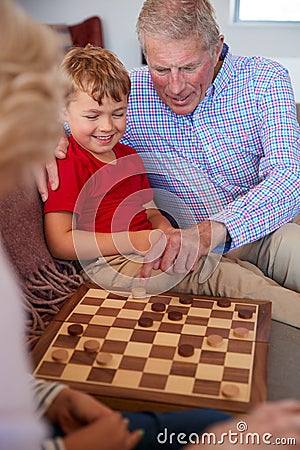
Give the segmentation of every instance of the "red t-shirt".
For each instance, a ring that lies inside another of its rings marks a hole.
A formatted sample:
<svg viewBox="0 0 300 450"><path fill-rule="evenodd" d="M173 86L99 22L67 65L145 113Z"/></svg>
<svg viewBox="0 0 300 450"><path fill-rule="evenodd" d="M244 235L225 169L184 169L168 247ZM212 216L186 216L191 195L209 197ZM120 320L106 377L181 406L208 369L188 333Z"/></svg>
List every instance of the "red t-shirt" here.
<svg viewBox="0 0 300 450"><path fill-rule="evenodd" d="M83 149L71 136L66 159L58 160L58 164L60 184L56 191L49 190L49 197L44 206L44 213L52 212L67 211L77 214L77 224L76 228L88 231L105 232L135 231L153 228L148 219L143 205L153 199L153 192L150 187L142 160L132 148L120 143L114 147L116 158L115 163L107 164L100 161L89 152Z"/></svg>

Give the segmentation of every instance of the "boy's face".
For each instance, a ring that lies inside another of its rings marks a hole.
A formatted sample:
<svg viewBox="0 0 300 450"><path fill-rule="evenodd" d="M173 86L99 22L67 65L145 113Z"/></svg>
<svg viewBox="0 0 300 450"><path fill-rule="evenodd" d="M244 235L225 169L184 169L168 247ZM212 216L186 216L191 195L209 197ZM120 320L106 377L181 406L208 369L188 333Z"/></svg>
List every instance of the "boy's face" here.
<svg viewBox="0 0 300 450"><path fill-rule="evenodd" d="M116 102L109 96L104 96L101 106L90 96L86 92L78 91L74 97L63 115L63 119L69 122L71 132L75 140L86 150L92 153L98 159L109 162L115 159L113 151L113 148L123 135L125 131L126 127L127 96L122 96L121 102Z"/></svg>

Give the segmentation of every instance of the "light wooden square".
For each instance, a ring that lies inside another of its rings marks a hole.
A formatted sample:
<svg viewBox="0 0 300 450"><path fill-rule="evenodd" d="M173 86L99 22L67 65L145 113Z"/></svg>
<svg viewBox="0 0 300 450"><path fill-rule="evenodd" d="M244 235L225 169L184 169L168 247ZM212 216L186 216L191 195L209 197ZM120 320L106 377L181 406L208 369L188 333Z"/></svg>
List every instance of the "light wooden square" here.
<svg viewBox="0 0 300 450"><path fill-rule="evenodd" d="M122 387L126 387L137 388L140 382L142 376L142 372L138 372L134 371L119 369L116 374L114 378L114 386Z"/></svg>
<svg viewBox="0 0 300 450"><path fill-rule="evenodd" d="M115 319L115 317L111 316L102 316L96 315L91 319L90 324L97 325L110 326L114 323Z"/></svg>
<svg viewBox="0 0 300 450"><path fill-rule="evenodd" d="M180 336L174 333L169 333L157 332L153 343L157 345L164 345L177 346L180 338Z"/></svg>
<svg viewBox="0 0 300 450"><path fill-rule="evenodd" d="M172 365L172 361L170 360L166 360L155 358L149 358L146 363L144 370L145 373L165 374L169 374Z"/></svg>
<svg viewBox="0 0 300 450"><path fill-rule="evenodd" d="M178 394L183 394L181 395L189 394L192 392L194 383L194 379L181 376L171 375L169 375L166 385L165 390L166 392L170 392Z"/></svg>
<svg viewBox="0 0 300 450"><path fill-rule="evenodd" d="M230 329L232 324L232 320L230 319L226 319L210 317L208 321L208 326L211 327L221 328L226 329Z"/></svg>
<svg viewBox="0 0 300 450"><path fill-rule="evenodd" d="M91 366L87 366L74 364L68 364L65 368L60 378L63 380L81 381L85 380L88 376L90 372L91 368Z"/></svg>
<svg viewBox="0 0 300 450"><path fill-rule="evenodd" d="M225 366L231 367L235 367L248 369L251 367L252 363L253 356L254 355L250 354L232 353L230 352L226 354L225 359Z"/></svg>
<svg viewBox="0 0 300 450"><path fill-rule="evenodd" d="M115 299L105 299L102 304L101 307L113 308L117 308L121 309L125 305L126 301Z"/></svg>
<svg viewBox="0 0 300 450"><path fill-rule="evenodd" d="M135 342L129 342L125 350L124 354L128 356L147 357L148 357L150 353L152 348L151 344Z"/></svg>
<svg viewBox="0 0 300 450"><path fill-rule="evenodd" d="M195 378L200 379L216 381L220 381L222 380L224 367L222 366L215 365L213 366L209 364L204 364L200 363L197 369Z"/></svg>
<svg viewBox="0 0 300 450"><path fill-rule="evenodd" d="M185 324L182 329L182 333L184 334L188 334L196 336L204 336L206 332L207 327L205 326L199 325Z"/></svg>
<svg viewBox="0 0 300 450"><path fill-rule="evenodd" d="M111 328L108 332L106 336L106 339L120 341L129 341L133 332L133 330L132 329L118 328Z"/></svg>

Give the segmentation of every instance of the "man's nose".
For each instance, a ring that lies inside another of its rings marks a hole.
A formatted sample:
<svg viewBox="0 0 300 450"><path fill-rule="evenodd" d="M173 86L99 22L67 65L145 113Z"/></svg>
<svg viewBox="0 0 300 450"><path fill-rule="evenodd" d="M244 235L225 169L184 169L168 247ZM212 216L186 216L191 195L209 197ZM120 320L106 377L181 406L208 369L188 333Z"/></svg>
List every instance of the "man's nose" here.
<svg viewBox="0 0 300 450"><path fill-rule="evenodd" d="M183 75L180 71L181 70L175 69L177 70L171 70L171 72L169 76L169 85L170 91L174 94L178 94L182 92L184 88L185 84L184 76Z"/></svg>

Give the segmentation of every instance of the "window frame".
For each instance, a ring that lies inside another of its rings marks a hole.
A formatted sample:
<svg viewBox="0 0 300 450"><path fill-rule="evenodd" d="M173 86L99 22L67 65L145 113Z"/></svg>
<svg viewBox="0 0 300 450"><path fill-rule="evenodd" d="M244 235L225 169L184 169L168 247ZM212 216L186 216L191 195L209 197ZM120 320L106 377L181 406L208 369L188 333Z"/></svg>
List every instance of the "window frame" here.
<svg viewBox="0 0 300 450"><path fill-rule="evenodd" d="M260 25L258 24L267 25L287 25L291 26L300 24L300 19L295 21L281 20L270 20L250 19L248 20L240 19L240 4L241 0L233 0L233 22L236 24L249 24Z"/></svg>

